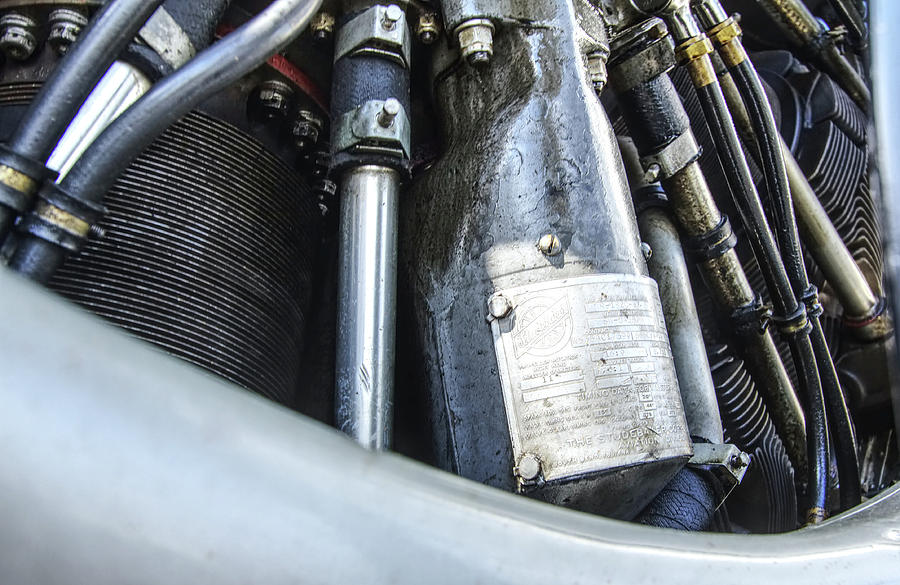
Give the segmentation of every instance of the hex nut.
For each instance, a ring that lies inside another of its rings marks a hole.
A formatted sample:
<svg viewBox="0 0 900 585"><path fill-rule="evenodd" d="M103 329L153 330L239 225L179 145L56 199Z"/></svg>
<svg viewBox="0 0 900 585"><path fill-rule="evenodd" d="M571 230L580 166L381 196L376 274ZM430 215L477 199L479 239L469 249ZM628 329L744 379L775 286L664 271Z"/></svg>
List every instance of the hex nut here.
<svg viewBox="0 0 900 585"><path fill-rule="evenodd" d="M50 12L48 19L49 25L49 31L47 39L48 44L60 55L64 55L72 44L76 42L81 32L88 24L88 18L79 11L65 8L60 8Z"/></svg>
<svg viewBox="0 0 900 585"><path fill-rule="evenodd" d="M488 19L473 19L464 22L455 30L459 41L462 57L475 67L489 63L493 55L493 38L494 26Z"/></svg>
<svg viewBox="0 0 900 585"><path fill-rule="evenodd" d="M420 42L426 45L430 45L436 41L440 33L437 14L430 12L425 12L420 15L417 25L416 32Z"/></svg>
<svg viewBox="0 0 900 585"><path fill-rule="evenodd" d="M13 60L24 61L33 55L37 48L37 41L34 33L38 23L26 16L18 13L9 13L0 18L0 50L8 57Z"/></svg>

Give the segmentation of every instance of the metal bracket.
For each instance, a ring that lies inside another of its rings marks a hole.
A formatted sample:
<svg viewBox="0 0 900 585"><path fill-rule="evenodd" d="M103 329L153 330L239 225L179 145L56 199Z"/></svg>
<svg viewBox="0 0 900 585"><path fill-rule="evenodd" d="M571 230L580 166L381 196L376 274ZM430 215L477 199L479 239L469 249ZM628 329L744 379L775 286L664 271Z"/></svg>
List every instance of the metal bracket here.
<svg viewBox="0 0 900 585"><path fill-rule="evenodd" d="M339 29L337 36L334 57L335 62L346 56L368 55L380 57L395 61L404 67L409 68L411 61L411 35L407 25L406 14L399 6L393 4L388 6L378 5L370 8L352 19Z"/></svg>
<svg viewBox="0 0 900 585"><path fill-rule="evenodd" d="M335 124L334 153L350 150L390 155L406 158L410 158L411 130L410 120L403 106L395 99L382 100L372 100L340 117Z"/></svg>
<svg viewBox="0 0 900 585"><path fill-rule="evenodd" d="M641 157L640 161L649 182L670 177L700 157L700 148L695 139L692 132L687 131L659 151L649 156Z"/></svg>
<svg viewBox="0 0 900 585"><path fill-rule="evenodd" d="M689 466L711 472L722 482L727 491L740 484L750 464L750 456L731 444L693 443L694 455L688 462Z"/></svg>
<svg viewBox="0 0 900 585"><path fill-rule="evenodd" d="M191 40L178 23L164 8L160 6L140 30L138 36L151 48L169 65L175 69L179 68L196 55L196 49Z"/></svg>

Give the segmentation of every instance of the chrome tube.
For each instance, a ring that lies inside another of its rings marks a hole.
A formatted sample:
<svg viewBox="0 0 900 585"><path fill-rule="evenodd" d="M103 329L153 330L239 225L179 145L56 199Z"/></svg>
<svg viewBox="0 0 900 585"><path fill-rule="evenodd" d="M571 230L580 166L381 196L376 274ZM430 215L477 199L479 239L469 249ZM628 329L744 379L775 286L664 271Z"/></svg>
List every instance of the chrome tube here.
<svg viewBox="0 0 900 585"><path fill-rule="evenodd" d="M817 264L822 270L829 284L833 287L846 315L855 319L871 318L878 311L879 301L834 226L799 166L782 139L782 147L792 196L798 219L798 226L804 241Z"/></svg>
<svg viewBox="0 0 900 585"><path fill-rule="evenodd" d="M694 300L687 267L677 228L664 210L651 207L641 213L638 219L642 238L650 247L652 252L648 262L649 273L658 284L666 325L673 354L678 382L689 430L692 437L699 437L713 444L724 444L722 424L704 341Z"/></svg>
<svg viewBox="0 0 900 585"><path fill-rule="evenodd" d="M336 364L336 425L364 447L377 450L389 448L391 442L394 371L397 262L397 216L400 177L396 171L386 167L368 165L349 169L342 177L341 195L337 345Z"/></svg>
<svg viewBox="0 0 900 585"><path fill-rule="evenodd" d="M129 64L119 61L113 63L86 100L60 140L47 162L47 167L59 172L58 180L62 180L84 152L106 127L150 89L152 83L141 71Z"/></svg>

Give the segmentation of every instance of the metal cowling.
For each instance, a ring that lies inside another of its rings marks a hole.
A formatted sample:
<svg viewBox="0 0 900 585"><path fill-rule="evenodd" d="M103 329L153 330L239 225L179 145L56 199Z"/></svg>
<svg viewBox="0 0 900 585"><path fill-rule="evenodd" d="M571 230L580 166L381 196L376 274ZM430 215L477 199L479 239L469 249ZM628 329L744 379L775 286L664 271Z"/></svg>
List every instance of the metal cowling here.
<svg viewBox="0 0 900 585"><path fill-rule="evenodd" d="M177 356L282 403L291 399L298 382L306 309L310 296L312 272L309 250L317 240L319 214L309 190L296 173L243 131L206 115L194 112L172 127L123 174L105 201L110 213L99 223L103 236L92 240L79 255L68 260L50 284L54 289L119 326Z"/></svg>

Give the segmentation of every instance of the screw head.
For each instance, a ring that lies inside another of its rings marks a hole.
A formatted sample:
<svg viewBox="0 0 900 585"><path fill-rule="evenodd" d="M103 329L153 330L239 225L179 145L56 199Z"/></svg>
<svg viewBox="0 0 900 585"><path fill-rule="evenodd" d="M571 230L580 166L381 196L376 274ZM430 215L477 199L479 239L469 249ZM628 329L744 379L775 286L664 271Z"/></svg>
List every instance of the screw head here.
<svg viewBox="0 0 900 585"><path fill-rule="evenodd" d="M293 96L293 90L286 84L280 81L274 80L264 81L257 89L254 102L256 112L260 118L267 120L273 120L287 117L290 110Z"/></svg>
<svg viewBox="0 0 900 585"><path fill-rule="evenodd" d="M319 43L323 43L329 40L333 33L335 25L335 18L330 14L326 12L319 12L310 27L312 31L314 40Z"/></svg>
<svg viewBox="0 0 900 585"><path fill-rule="evenodd" d="M550 257L555 256L560 253L562 249L562 245L558 237L553 234L546 234L538 241L538 247L543 254Z"/></svg>
<svg viewBox="0 0 900 585"><path fill-rule="evenodd" d="M14 60L23 61L32 56L37 47L37 41L34 34L37 24L31 19L21 14L11 13L0 18L0 50L10 58Z"/></svg>
<svg viewBox="0 0 900 585"><path fill-rule="evenodd" d="M88 25L88 20L86 16L75 10L61 8L51 12L48 18L50 27L47 39L48 44L60 55L64 55L72 44L76 41L83 28Z"/></svg>
<svg viewBox="0 0 900 585"><path fill-rule="evenodd" d="M649 261L652 256L652 249L649 244L645 242L641 242L641 251L645 261Z"/></svg>
<svg viewBox="0 0 900 585"><path fill-rule="evenodd" d="M644 179L649 183L656 182L658 178L661 171L660 165L656 163L651 163L647 168L645 172Z"/></svg>
<svg viewBox="0 0 900 585"><path fill-rule="evenodd" d="M512 310L512 304L507 297L501 294L498 294L491 297L489 300L488 306L491 316L497 319L501 319L507 316Z"/></svg>
<svg viewBox="0 0 900 585"><path fill-rule="evenodd" d="M534 481L541 475L541 461L535 454L525 453L520 459L515 469L515 474L524 481Z"/></svg>
<svg viewBox="0 0 900 585"><path fill-rule="evenodd" d="M402 106L398 100L394 98L388 98L384 103L378 117L378 122L381 127L388 128L393 124L395 118L402 111Z"/></svg>
<svg viewBox="0 0 900 585"><path fill-rule="evenodd" d="M398 5L392 4L386 7L382 21L382 25L385 30L393 30L402 18L404 13Z"/></svg>
<svg viewBox="0 0 900 585"><path fill-rule="evenodd" d="M420 15L417 25L417 33L420 41L426 45L432 44L438 37L439 31L437 15L434 13L427 12Z"/></svg>

